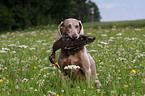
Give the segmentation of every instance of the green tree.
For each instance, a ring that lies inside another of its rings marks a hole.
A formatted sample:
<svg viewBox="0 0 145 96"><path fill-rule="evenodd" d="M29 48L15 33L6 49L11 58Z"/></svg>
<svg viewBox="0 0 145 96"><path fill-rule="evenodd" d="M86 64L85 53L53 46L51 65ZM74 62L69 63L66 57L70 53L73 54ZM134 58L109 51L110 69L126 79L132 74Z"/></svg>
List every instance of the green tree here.
<svg viewBox="0 0 145 96"><path fill-rule="evenodd" d="M78 19L84 22L86 21L87 17L87 10L88 8L87 7L86 0L74 0L76 9L78 10L75 11L75 15L74 18Z"/></svg>
<svg viewBox="0 0 145 96"><path fill-rule="evenodd" d="M94 3L89 0L87 3L87 0L0 0L0 23L0 30L14 29L18 29L18 28L22 29L33 26L45 25L49 24L56 23L56 24L62 20L69 18L74 18L79 19L84 22L89 21L90 21L88 18L88 8L93 7L95 8L95 20L98 21L100 20L100 14L98 10L99 10L95 3Z"/></svg>
<svg viewBox="0 0 145 96"><path fill-rule="evenodd" d="M13 27L14 21L12 13L8 10L8 8L3 5L0 4L0 32L2 30L6 30L7 28L7 30L11 29L12 25Z"/></svg>
<svg viewBox="0 0 145 96"><path fill-rule="evenodd" d="M94 9L94 21L100 21L101 17L100 14L99 9L95 3L90 0L89 1L85 0L74 0L75 4L75 8L77 9L75 12L76 16L75 14L74 18L79 19L83 22L90 22L91 20L92 19L88 18L88 9L93 7Z"/></svg>
<svg viewBox="0 0 145 96"><path fill-rule="evenodd" d="M94 8L94 21L100 21L101 18L98 6L93 2L90 0L89 0L87 4L88 6L88 8Z"/></svg>

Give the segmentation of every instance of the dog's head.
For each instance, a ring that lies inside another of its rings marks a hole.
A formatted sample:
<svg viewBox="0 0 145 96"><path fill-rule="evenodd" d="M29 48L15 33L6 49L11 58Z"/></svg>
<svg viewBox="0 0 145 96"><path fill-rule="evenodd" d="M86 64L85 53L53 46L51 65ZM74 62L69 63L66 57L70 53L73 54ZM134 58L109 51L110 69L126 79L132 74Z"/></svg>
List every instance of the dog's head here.
<svg viewBox="0 0 145 96"><path fill-rule="evenodd" d="M61 38L63 36L68 36L73 39L78 39L80 35L83 35L84 34L83 27L81 21L71 18L69 19L64 20L66 21L62 21L58 27L58 33L56 37L57 40Z"/></svg>

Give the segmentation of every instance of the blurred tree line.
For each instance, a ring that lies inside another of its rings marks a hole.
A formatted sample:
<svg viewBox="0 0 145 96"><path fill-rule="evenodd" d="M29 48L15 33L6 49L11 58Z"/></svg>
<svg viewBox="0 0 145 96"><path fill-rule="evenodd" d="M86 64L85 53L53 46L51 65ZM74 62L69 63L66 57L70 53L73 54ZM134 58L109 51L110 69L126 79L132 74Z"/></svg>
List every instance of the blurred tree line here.
<svg viewBox="0 0 145 96"><path fill-rule="evenodd" d="M83 22L89 22L90 20L88 17L88 8L94 7L95 9L94 13L95 21L100 21L101 17L99 11L99 10L96 4L90 0L0 0L0 30L7 30L22 29L27 28L33 26L38 26L43 25L54 24L58 23L62 20L69 18L74 18L79 19Z"/></svg>

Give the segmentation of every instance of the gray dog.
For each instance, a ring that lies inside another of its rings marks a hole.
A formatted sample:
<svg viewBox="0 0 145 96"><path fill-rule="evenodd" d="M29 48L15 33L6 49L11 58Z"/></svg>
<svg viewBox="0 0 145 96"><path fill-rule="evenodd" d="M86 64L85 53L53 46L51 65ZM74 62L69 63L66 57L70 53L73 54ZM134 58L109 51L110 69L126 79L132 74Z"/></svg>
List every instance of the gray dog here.
<svg viewBox="0 0 145 96"><path fill-rule="evenodd" d="M96 87L101 86L101 84L98 79L96 72L95 62L94 61L90 54L88 53L86 47L84 46L78 50L76 50L70 51L61 49L58 60L58 63L61 67L62 75L62 79L63 83L65 81L64 79L66 75L70 75L64 68L66 66L71 65L75 65L80 66L80 69L78 70L73 70L75 71L71 72L71 75L75 75L74 76L75 78L78 74L79 76L77 77L82 77L84 74L84 76L86 79L88 83L88 87L89 86L93 84L90 84L90 79L92 79L91 82L94 82L96 86ZM59 26L58 25L58 30L59 30L57 34L56 39L58 40L63 36L68 36L73 39L78 39L80 35L84 35L83 26L81 22L81 21L71 18L69 19L64 20L66 21L61 22Z"/></svg>

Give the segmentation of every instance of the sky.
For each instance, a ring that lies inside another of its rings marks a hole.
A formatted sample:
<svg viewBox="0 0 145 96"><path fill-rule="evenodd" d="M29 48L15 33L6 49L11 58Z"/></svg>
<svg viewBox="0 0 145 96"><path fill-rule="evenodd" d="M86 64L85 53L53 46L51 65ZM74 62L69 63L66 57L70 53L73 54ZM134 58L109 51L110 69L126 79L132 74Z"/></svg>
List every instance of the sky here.
<svg viewBox="0 0 145 96"><path fill-rule="evenodd" d="M98 7L102 18L101 21L118 21L133 20L145 19L145 0L90 0L96 3Z"/></svg>

